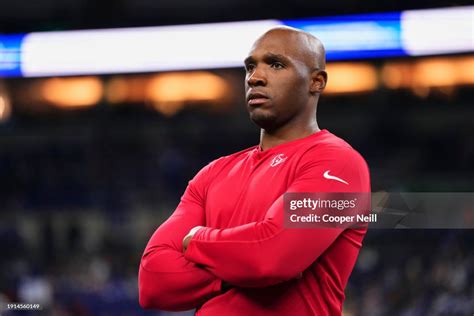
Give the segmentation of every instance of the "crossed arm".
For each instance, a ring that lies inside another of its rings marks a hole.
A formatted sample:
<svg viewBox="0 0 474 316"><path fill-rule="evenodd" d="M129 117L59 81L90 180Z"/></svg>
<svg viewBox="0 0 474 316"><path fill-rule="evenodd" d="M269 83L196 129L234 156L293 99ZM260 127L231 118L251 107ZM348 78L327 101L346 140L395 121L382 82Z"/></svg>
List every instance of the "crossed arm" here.
<svg viewBox="0 0 474 316"><path fill-rule="evenodd" d="M277 199L266 213L264 220L226 229L218 229L207 227L199 228L185 238L183 247L183 237L197 226L205 226L204 200L206 183L206 174L211 167L207 166L191 181L176 210L170 218L157 229L146 248L141 262L139 274L140 304L146 308L157 308L167 310L184 310L194 308L202 304L214 296L221 294L222 280L236 286L249 287L265 287L297 277L329 247L343 230L334 228L320 229L285 229L283 223L283 196ZM334 181L329 183L320 177L327 165L326 161L323 165L316 163L308 166L288 189L289 192L360 192L371 191L368 182L360 181L349 188L345 184ZM332 169L342 176L353 169L333 164Z"/></svg>
<svg viewBox="0 0 474 316"><path fill-rule="evenodd" d="M218 277L234 285L244 287L265 287L296 278L305 270L330 246L343 230L338 228L316 228L292 229L284 228L284 214L283 195L269 209L263 221L255 222L232 228L220 229L205 227L200 228L183 241L189 244L185 252L185 258L190 261L201 265ZM306 192L302 190L293 192Z"/></svg>
<svg viewBox="0 0 474 316"><path fill-rule="evenodd" d="M144 308L154 308L175 311L192 309L202 304L215 295L221 293L221 280L209 271L184 258L182 246L183 238L191 228L201 225L205 225L205 218L202 197L197 182L204 177L209 167L208 165L196 175L195 179L190 182L177 208L170 218L161 225L155 232L148 243L141 260L139 271L139 303Z"/></svg>

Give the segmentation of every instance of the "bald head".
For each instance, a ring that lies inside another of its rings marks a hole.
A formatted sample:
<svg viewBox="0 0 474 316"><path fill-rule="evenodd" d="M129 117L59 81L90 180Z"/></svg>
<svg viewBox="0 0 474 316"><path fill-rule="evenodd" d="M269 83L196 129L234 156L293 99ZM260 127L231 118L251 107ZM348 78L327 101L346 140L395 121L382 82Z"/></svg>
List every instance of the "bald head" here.
<svg viewBox="0 0 474 316"><path fill-rule="evenodd" d="M327 77L325 70L325 50L321 42L311 34L290 27L278 27L269 30L257 39L244 62L246 71L245 83L247 98L247 105L252 121L268 133L289 129L293 132L302 129L315 132L313 127L317 127L316 118L316 110L319 97L326 85Z"/></svg>
<svg viewBox="0 0 474 316"><path fill-rule="evenodd" d="M319 39L311 34L295 28L284 26L279 26L269 30L259 37L254 44L254 48L260 42L265 39L271 37L279 38L294 49L295 53L304 61L311 70L324 70L326 65L325 50L324 46Z"/></svg>

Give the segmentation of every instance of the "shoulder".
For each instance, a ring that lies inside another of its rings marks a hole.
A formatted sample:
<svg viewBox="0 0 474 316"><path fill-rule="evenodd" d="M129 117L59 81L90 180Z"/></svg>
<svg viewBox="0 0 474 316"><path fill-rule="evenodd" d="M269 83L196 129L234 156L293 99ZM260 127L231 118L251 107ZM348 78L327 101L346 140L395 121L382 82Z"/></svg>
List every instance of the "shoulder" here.
<svg viewBox="0 0 474 316"><path fill-rule="evenodd" d="M235 164L236 162L246 158L254 149L259 146L254 146L245 149L235 153L217 158L210 162L199 171L199 173L209 175L216 174L220 172L224 167L230 164Z"/></svg>
<svg viewBox="0 0 474 316"><path fill-rule="evenodd" d="M339 162L346 165L350 163L366 164L365 160L358 151L353 148L350 144L343 139L325 130L325 133L320 137L316 138L304 148L301 157L303 161L328 161Z"/></svg>
<svg viewBox="0 0 474 316"><path fill-rule="evenodd" d="M338 175L347 179L354 183L360 183L362 187L366 187L370 185L370 177L368 165L362 155L344 140L328 132L324 136L315 141L302 152L298 166L298 170L300 174L310 173L323 174Z"/></svg>

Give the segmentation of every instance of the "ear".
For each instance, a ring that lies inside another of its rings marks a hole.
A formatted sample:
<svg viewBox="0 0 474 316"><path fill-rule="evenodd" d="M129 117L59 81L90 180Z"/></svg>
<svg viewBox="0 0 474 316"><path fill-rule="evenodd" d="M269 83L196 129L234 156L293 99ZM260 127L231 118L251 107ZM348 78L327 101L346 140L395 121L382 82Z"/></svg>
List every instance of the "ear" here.
<svg viewBox="0 0 474 316"><path fill-rule="evenodd" d="M327 75L326 71L322 70L314 70L311 74L311 81L310 90L311 94L317 94L322 93L322 92L326 86L327 82Z"/></svg>

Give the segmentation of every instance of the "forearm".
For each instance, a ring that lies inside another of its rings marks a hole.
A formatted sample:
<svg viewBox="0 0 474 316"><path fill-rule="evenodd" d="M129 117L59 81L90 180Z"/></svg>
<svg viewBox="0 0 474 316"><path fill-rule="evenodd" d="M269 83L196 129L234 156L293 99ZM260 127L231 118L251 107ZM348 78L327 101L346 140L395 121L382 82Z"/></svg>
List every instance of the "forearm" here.
<svg viewBox="0 0 474 316"><path fill-rule="evenodd" d="M307 268L330 247L347 226L341 226L334 228L289 228L284 225L285 220L284 199L282 194L268 210L263 220L227 229L217 229L206 227L198 230L189 243L185 258L197 264L203 265L216 276L235 285L253 287L267 286L288 280L296 277ZM317 190L327 193L332 192L346 192L350 190L334 180L335 184L325 185L311 175L306 179L295 183L288 188L288 192L313 192ZM370 191L368 187L354 186L349 189L354 192Z"/></svg>
<svg viewBox="0 0 474 316"><path fill-rule="evenodd" d="M220 293L221 281L210 272L185 259L182 253L174 250L158 247L145 253L141 261L139 272L139 291L140 305L145 308L155 308L173 311L186 310L194 308L202 304L210 298Z"/></svg>
<svg viewBox="0 0 474 316"><path fill-rule="evenodd" d="M236 286L253 287L261 287L276 284L296 277L327 249L343 230L337 229L284 229L269 219L261 222L248 224L228 229L222 229L204 228L199 230L190 241L189 246L185 254L185 258L195 263L203 265L216 276Z"/></svg>
<svg viewBox="0 0 474 316"><path fill-rule="evenodd" d="M141 260L139 271L139 294L140 304L146 308L158 308L164 310L185 310L195 308L219 293L220 285L220 280L210 272L185 259L182 252L182 240L186 233L194 226L204 224L201 207L188 201L190 200L185 196L171 217L156 230L147 245Z"/></svg>

